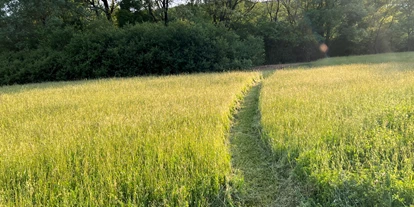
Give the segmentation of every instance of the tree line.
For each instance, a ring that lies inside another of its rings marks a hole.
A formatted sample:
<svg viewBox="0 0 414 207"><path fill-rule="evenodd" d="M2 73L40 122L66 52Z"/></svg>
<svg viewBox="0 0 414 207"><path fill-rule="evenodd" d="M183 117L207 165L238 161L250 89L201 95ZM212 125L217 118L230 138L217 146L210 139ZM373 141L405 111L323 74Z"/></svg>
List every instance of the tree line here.
<svg viewBox="0 0 414 207"><path fill-rule="evenodd" d="M341 56L414 50L414 1L408 0L219 0L156 0L0 0L0 85L6 84L128 76L155 74L169 74L216 71L248 68L255 65L310 61L329 56ZM328 51L320 51L321 44L327 45Z"/></svg>

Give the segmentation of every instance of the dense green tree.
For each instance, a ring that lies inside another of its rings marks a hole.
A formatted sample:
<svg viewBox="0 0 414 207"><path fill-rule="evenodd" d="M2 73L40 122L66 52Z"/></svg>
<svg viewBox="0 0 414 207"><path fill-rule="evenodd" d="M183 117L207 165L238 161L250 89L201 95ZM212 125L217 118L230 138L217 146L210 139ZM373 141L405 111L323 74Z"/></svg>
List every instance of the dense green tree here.
<svg viewBox="0 0 414 207"><path fill-rule="evenodd" d="M218 24L220 23L230 27L232 23L240 21L243 18L253 10L258 2L254 1L246 0L204 0L204 7L208 13L211 17L214 24Z"/></svg>
<svg viewBox="0 0 414 207"><path fill-rule="evenodd" d="M145 2L141 0L122 0L119 5L119 9L116 14L117 21L119 26L122 27L128 24L142 23L143 22L153 21L153 19L145 8Z"/></svg>
<svg viewBox="0 0 414 207"><path fill-rule="evenodd" d="M120 0L82 0L88 7L89 5L90 10L94 12L99 17L102 12L106 17L108 21L113 21L113 17L118 6Z"/></svg>
<svg viewBox="0 0 414 207"><path fill-rule="evenodd" d="M87 14L83 12L83 10L79 4L70 0L62 0L58 1L50 0L40 0L36 1L28 0L3 0L3 11L0 17L0 33L2 36L0 43L2 48L10 50L16 50L37 48L41 42L49 41L50 32L66 26L82 27L82 22L84 18L87 18Z"/></svg>
<svg viewBox="0 0 414 207"><path fill-rule="evenodd" d="M362 1L356 0L342 0L336 14L341 16L337 17L341 20L336 24L332 33L332 40L328 44L330 50L329 54L333 56L341 56L355 54L361 54L364 49L361 44L362 44L362 40L365 36L365 31L364 24L361 24L362 20L367 16L367 12Z"/></svg>
<svg viewBox="0 0 414 207"><path fill-rule="evenodd" d="M399 29L401 30L403 34L402 38L405 45L405 46L402 47L402 50L410 51L414 50L414 1L410 0L401 0L401 1L398 6L399 6L399 12L400 10L399 19L400 25Z"/></svg>

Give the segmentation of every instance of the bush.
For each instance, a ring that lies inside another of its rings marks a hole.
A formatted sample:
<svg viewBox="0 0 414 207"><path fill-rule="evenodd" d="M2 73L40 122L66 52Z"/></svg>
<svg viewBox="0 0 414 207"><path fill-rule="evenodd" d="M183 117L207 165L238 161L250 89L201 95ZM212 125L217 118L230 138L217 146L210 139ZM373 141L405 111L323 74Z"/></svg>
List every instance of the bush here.
<svg viewBox="0 0 414 207"><path fill-rule="evenodd" d="M103 21L96 21L77 34L72 30L66 28L54 31L55 35L51 34L53 41L44 42L39 49L5 53L0 58L3 64L0 70L1 84L25 83L47 81L88 79L112 77L120 77L155 74L159 75L185 73L220 71L248 68L252 66L261 64L264 60L263 39L251 36L242 39L236 34L226 28L209 24L193 24L186 22L171 22L167 28L161 24L147 23L130 26L126 26L121 29ZM63 46L57 47L56 42L67 43ZM75 34L68 34L71 30Z"/></svg>
<svg viewBox="0 0 414 207"><path fill-rule="evenodd" d="M37 49L35 50L25 50L17 52L3 53L5 54L0 55L0 85L4 85L30 83L46 81L52 81L56 80L56 73L62 68L61 61L61 53L57 51L52 51L44 49Z"/></svg>

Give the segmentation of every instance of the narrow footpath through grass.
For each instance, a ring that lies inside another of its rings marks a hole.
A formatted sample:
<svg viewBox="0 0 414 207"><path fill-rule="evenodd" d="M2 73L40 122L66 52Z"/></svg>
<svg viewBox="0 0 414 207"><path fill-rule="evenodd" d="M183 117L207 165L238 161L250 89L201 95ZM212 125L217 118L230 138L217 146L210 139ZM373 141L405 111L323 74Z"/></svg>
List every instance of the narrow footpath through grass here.
<svg viewBox="0 0 414 207"><path fill-rule="evenodd" d="M235 176L239 176L243 181L242 191L237 194L235 200L237 200L239 205L244 206L299 206L299 186L295 186L295 183L290 176L290 169L287 169L286 166L280 165L279 159L272 152L271 147L267 141L262 137L260 121L261 117L259 109L259 99L261 87L261 82L258 82L246 95L234 119L230 137L232 160L232 166ZM270 75L273 71L267 71L263 73L264 78Z"/></svg>

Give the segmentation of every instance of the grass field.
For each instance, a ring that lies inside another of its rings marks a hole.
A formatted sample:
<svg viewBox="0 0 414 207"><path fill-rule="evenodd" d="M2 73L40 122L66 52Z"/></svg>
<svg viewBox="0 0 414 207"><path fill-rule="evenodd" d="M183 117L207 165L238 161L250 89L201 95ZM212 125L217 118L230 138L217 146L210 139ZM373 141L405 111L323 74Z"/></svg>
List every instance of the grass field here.
<svg viewBox="0 0 414 207"><path fill-rule="evenodd" d="M414 63L414 52L404 52L402 53L392 53L376 54L370 55L352 56L348 56L331 58L327 58L312 62L306 65L313 67L332 66L346 65L355 64L371 64L390 63L394 63L398 64L403 63Z"/></svg>
<svg viewBox="0 0 414 207"><path fill-rule="evenodd" d="M4 87L0 88L0 206L111 206L118 205L155 206L215 206L230 205L231 169L228 138L231 122L231 114L237 100L242 98L242 93L261 75L255 72L189 75L153 78L114 79L65 83L54 83Z"/></svg>
<svg viewBox="0 0 414 207"><path fill-rule="evenodd" d="M0 206L413 206L414 199L414 52L352 57L330 58L287 70L259 72L242 72L84 81L0 87Z"/></svg>
<svg viewBox="0 0 414 207"><path fill-rule="evenodd" d="M313 67L279 71L263 82L260 100L261 121L265 136L271 145L275 155L287 170L292 169L291 173L302 186L302 197L301 204L305 206L411 206L414 202L414 53L401 53L355 57L335 58L327 59L314 63Z"/></svg>

